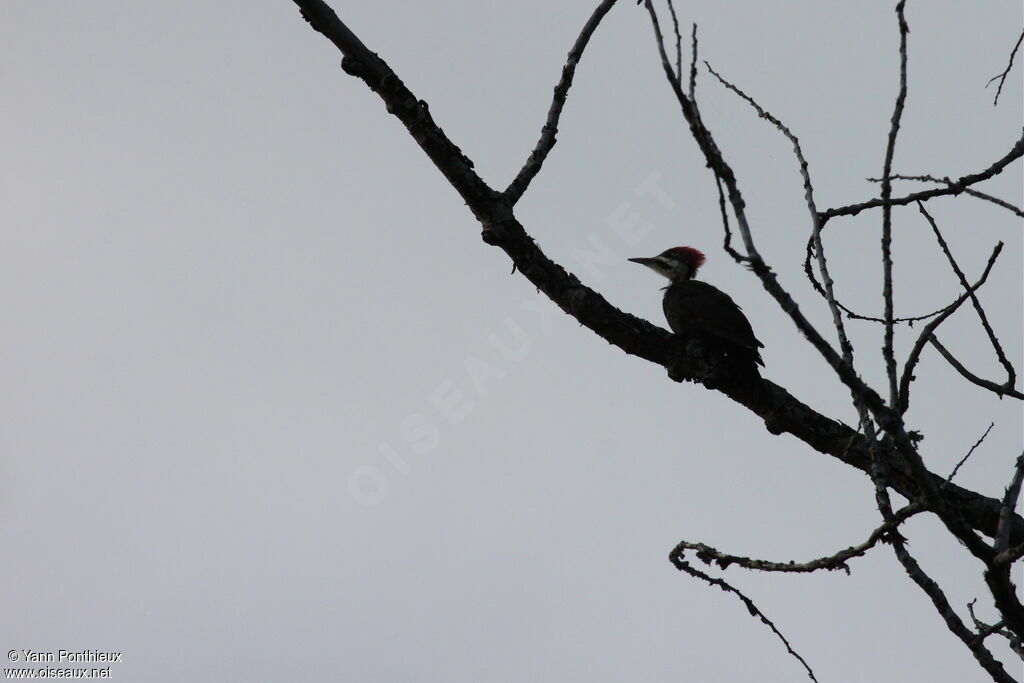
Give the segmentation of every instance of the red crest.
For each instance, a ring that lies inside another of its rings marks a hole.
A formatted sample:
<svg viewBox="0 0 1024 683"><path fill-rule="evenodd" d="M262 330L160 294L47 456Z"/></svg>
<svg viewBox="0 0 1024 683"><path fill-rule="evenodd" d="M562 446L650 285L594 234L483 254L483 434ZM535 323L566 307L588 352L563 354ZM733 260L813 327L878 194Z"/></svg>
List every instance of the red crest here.
<svg viewBox="0 0 1024 683"><path fill-rule="evenodd" d="M680 246L666 250L665 254L673 256L677 259L688 263L695 272L706 260L705 255L700 251L694 248L686 246Z"/></svg>

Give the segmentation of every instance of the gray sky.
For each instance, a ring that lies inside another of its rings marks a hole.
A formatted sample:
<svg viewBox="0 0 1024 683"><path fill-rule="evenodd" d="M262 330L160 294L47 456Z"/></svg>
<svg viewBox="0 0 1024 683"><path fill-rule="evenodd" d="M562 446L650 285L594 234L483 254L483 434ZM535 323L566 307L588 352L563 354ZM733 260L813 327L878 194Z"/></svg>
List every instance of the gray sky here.
<svg viewBox="0 0 1024 683"><path fill-rule="evenodd" d="M879 522L868 479L788 436L772 437L752 415L714 392L668 381L662 369L621 353L542 301L499 250L483 245L471 213L377 98L339 68L340 55L284 0L153 3L6 0L0 7L0 200L2 204L0 390L0 599L4 650L115 649L114 680L577 681L794 681L802 670L735 599L675 572L666 555L682 537L769 559L809 559L861 541ZM827 415L854 423L848 396L751 275L722 253L716 194L662 76L645 11L623 0L599 28L576 74L556 147L516 213L542 247L621 307L663 325L658 280L624 259L687 243L709 254L702 276L734 295L765 345L766 375ZM863 178L879 174L897 80L897 32L891 3L794 2L681 3L681 20L699 22L702 55L800 135L822 207L864 200L877 190ZM596 2L334 2L341 17L398 72L489 182L504 188L535 143L566 53ZM979 670L885 548L853 562L853 576L725 575L754 598L826 681L958 681L979 679ZM910 91L894 167L901 172L958 176L987 167L1019 138L1022 118L1020 55L997 109L984 82L1003 69L1021 25L1020 2L910 1ZM828 312L803 277L801 263L809 227L794 159L784 138L702 74L702 111L740 178L758 246L810 318L827 330ZM947 473L990 424L996 425L957 480L989 495L1002 493L1022 441L1021 405L968 386L931 351L925 351L907 419L926 435L923 456L934 471ZM997 207L967 198L929 204L971 280L999 239L1007 246L981 296L1011 359L1022 359L1021 222ZM933 311L955 295L959 287L915 208L895 211L896 303L902 315ZM880 312L879 214L865 214L830 226L826 242L841 297L860 312ZM911 549L959 607L986 593L977 567L930 518L910 522ZM998 380L1000 370L971 310L963 309L939 337L979 373ZM880 330L851 322L861 375L881 389ZM1020 204L1020 162L983 189ZM587 267L581 250L610 251L614 263ZM903 356L919 330L899 329Z"/></svg>

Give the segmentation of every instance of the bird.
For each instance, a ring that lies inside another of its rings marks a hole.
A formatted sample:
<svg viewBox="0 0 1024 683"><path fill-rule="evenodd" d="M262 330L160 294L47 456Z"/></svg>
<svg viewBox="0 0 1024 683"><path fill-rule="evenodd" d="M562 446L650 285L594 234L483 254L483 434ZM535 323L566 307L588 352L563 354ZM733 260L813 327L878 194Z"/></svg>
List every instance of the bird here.
<svg viewBox="0 0 1024 683"><path fill-rule="evenodd" d="M647 267L670 280L664 289L663 310L672 332L683 337L701 338L717 350L739 371L759 375L757 366L764 366L759 350L763 345L756 337L748 320L740 308L729 295L710 284L694 279L697 272L707 259L702 252L692 247L682 246L667 249L657 256L632 258L627 260Z"/></svg>

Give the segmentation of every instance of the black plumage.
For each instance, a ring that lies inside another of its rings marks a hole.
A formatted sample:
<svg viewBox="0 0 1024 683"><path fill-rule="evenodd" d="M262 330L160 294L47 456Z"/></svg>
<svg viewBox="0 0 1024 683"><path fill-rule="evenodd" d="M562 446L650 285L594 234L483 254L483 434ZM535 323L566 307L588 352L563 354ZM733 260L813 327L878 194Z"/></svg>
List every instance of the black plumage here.
<svg viewBox="0 0 1024 683"><path fill-rule="evenodd" d="M699 250L689 247L673 247L652 258L633 258L629 260L646 266L669 279L670 284L665 289L663 309L672 332L683 337L702 338L740 369L757 374L757 365L764 366L759 350L763 345L756 337L749 322L738 305L725 293L710 284L693 279L706 258Z"/></svg>
<svg viewBox="0 0 1024 683"><path fill-rule="evenodd" d="M708 338L728 356L745 365L764 365L758 350L764 346L756 337L749 322L738 305L725 293L712 285L698 280L688 279L673 282L666 288L662 308L673 332L683 336L703 336Z"/></svg>

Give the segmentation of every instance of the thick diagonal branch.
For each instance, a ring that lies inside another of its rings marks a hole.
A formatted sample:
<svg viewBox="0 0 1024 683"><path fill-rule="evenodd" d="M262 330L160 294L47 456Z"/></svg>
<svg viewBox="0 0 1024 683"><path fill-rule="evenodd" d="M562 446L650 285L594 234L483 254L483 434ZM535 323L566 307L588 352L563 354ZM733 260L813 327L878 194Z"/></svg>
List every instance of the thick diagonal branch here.
<svg viewBox="0 0 1024 683"><path fill-rule="evenodd" d="M293 0L316 30L328 37L347 58L369 66L349 70L369 85L410 132L454 187L483 225L483 238L506 252L522 275L572 317L621 350L667 368L680 366L697 381L713 382L717 379L708 368L716 366L715 359L681 349L677 339L667 331L620 310L547 257L512 214L507 204L472 171L472 164L425 113L426 105L417 100L380 58L370 52L321 0ZM870 461L862 436L853 429L816 412L773 383L765 381L760 385L719 382L716 388L766 421L772 433L791 433L815 449L867 473ZM960 509L973 527L991 536L997 532L1000 501L954 485L946 489L945 496ZM907 477L893 476L892 486L910 500L919 496L918 486ZM1024 543L1024 518L1012 515L1011 537L1013 544ZM885 456L898 463L898 454L886 451ZM945 480L933 474L935 487Z"/></svg>

